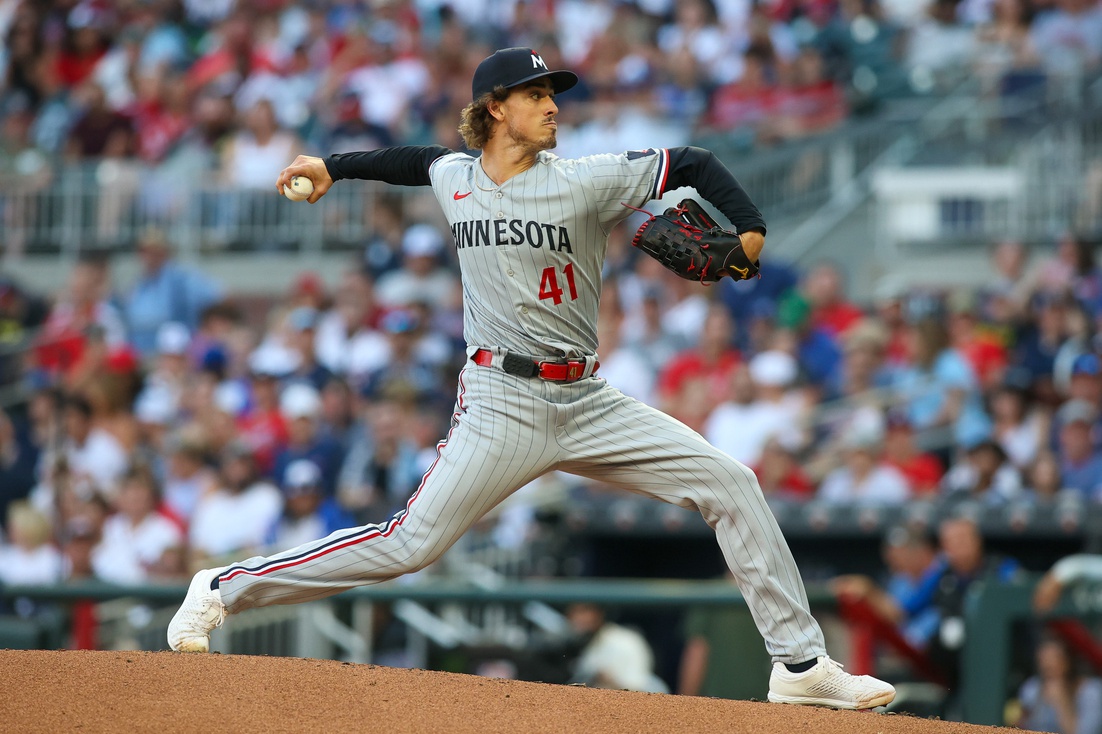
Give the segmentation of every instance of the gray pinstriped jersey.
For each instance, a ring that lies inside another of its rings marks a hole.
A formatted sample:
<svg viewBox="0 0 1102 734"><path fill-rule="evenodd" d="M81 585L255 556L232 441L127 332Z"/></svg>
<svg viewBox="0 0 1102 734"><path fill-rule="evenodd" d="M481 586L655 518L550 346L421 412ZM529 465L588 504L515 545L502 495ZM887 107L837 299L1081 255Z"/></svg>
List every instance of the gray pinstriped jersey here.
<svg viewBox="0 0 1102 734"><path fill-rule="evenodd" d="M435 160L429 170L433 190L451 227L461 267L464 299L465 340L470 347L500 347L532 356L547 357L594 355L597 348L596 327L603 261L611 228L632 212L622 204L640 206L662 194L668 171L668 153L664 150L649 150L565 160L543 150L531 168L498 186L485 174L479 159L457 152Z"/></svg>

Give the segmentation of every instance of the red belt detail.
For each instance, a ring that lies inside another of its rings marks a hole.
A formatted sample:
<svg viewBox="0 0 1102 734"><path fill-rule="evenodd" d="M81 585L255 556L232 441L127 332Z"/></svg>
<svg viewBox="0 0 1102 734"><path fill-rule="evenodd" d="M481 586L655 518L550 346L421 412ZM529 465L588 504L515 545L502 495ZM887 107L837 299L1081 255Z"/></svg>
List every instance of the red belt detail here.
<svg viewBox="0 0 1102 734"><path fill-rule="evenodd" d="M523 375L521 370L508 369L509 361L503 367L504 371L526 377L532 377L537 376L542 379L550 381L572 382L583 378L587 362L583 360L568 360L561 362L539 361L527 357L523 359L533 366L527 369L527 373ZM473 363L489 368L492 364L493 354L489 349L478 349L472 357ZM593 373L599 368L600 362L595 362ZM510 355L515 358L519 355Z"/></svg>

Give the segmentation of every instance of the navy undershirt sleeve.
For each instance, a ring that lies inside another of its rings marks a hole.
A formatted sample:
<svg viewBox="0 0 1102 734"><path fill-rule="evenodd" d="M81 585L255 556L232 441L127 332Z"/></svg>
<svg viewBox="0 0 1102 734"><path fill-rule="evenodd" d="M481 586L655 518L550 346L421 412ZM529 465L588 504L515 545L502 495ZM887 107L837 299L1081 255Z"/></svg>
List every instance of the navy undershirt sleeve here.
<svg viewBox="0 0 1102 734"><path fill-rule="evenodd" d="M694 187L702 197L712 204L730 220L737 232L758 231L764 235L767 229L761 213L732 174L712 152L699 147L677 147L668 149L669 161L668 181L664 189L668 191L684 186Z"/></svg>
<svg viewBox="0 0 1102 734"><path fill-rule="evenodd" d="M442 146L398 146L363 152L354 152L330 155L323 160L333 181L345 179L357 179L376 180L396 185L415 186L430 186L429 168L435 160L453 151Z"/></svg>

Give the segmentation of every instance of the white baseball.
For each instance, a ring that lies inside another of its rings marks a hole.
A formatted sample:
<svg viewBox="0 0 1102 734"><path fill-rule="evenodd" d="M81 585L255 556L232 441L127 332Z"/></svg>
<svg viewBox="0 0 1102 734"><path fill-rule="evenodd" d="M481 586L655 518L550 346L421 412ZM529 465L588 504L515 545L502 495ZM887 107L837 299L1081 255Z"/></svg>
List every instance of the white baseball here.
<svg viewBox="0 0 1102 734"><path fill-rule="evenodd" d="M289 184L284 186L283 191L285 197L293 201L304 201L313 193L314 187L310 179L303 176L293 176Z"/></svg>

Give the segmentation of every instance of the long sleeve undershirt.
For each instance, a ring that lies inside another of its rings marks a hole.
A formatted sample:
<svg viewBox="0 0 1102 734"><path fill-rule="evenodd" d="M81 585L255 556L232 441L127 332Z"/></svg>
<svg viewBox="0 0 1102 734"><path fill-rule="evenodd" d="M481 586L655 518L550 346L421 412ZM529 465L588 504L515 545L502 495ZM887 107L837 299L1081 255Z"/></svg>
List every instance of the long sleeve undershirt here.
<svg viewBox="0 0 1102 734"><path fill-rule="evenodd" d="M762 215L732 174L711 151L697 147L677 147L668 149L669 161L669 173L664 190L671 190L684 186L692 186L708 201L727 217L739 232L756 230L764 234L766 229ZM395 185L414 186L430 185L429 168L435 159L453 152L442 146L400 146L371 151L336 154L325 159L326 168L334 181L345 179L361 179L378 180Z"/></svg>

